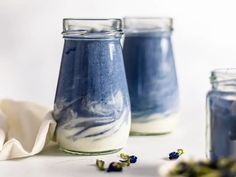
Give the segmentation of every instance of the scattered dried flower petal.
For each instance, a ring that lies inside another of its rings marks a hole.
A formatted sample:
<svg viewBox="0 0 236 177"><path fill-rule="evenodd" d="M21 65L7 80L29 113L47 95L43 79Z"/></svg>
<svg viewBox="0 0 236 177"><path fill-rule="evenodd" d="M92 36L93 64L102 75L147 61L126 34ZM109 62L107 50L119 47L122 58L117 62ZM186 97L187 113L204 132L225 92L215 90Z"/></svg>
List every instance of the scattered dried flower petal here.
<svg viewBox="0 0 236 177"><path fill-rule="evenodd" d="M123 167L128 166L130 166L130 160L125 160L127 161L121 160L119 161L122 163Z"/></svg>
<svg viewBox="0 0 236 177"><path fill-rule="evenodd" d="M183 149L178 149L177 151L179 155L185 154L184 153Z"/></svg>
<svg viewBox="0 0 236 177"><path fill-rule="evenodd" d="M178 157L180 156L184 153L183 149L178 149L177 152L171 152L169 155L169 159L171 160L180 158Z"/></svg>
<svg viewBox="0 0 236 177"><path fill-rule="evenodd" d="M124 153L122 153L121 152L120 157L123 159L119 161L121 162L112 162L110 163L108 168L107 169L103 166L105 166L105 162L101 160L96 159L96 165L99 170L104 171L106 170L108 172L120 172L124 169L122 168L125 167L130 166L131 163L136 163L137 159L138 158L134 155L130 156Z"/></svg>
<svg viewBox="0 0 236 177"><path fill-rule="evenodd" d="M170 160L177 159L179 158L179 154L176 152L172 152L169 154L169 158Z"/></svg>
<svg viewBox="0 0 236 177"><path fill-rule="evenodd" d="M111 164L110 162L109 168L108 166L107 172L121 172L123 169L122 163L118 162L112 162Z"/></svg>
<svg viewBox="0 0 236 177"><path fill-rule="evenodd" d="M120 156L123 160L129 160L129 155L125 154L126 153L121 153Z"/></svg>
<svg viewBox="0 0 236 177"><path fill-rule="evenodd" d="M130 163L136 163L137 159L137 156L133 155L129 157Z"/></svg>
<svg viewBox="0 0 236 177"><path fill-rule="evenodd" d="M97 158L96 163L96 165L99 170L104 171L106 170L104 166L105 166L105 162L102 160L98 160Z"/></svg>

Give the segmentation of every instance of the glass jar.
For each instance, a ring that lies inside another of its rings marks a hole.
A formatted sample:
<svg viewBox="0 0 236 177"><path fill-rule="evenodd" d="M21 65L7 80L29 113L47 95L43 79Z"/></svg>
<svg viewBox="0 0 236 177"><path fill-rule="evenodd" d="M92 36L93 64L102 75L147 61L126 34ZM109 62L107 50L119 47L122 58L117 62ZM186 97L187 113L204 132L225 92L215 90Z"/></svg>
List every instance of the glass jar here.
<svg viewBox="0 0 236 177"><path fill-rule="evenodd" d="M64 19L63 24L64 30L62 34L65 40L63 54L55 99L54 112L55 119L57 123L56 138L61 149L70 153L87 155L111 153L118 151L125 146L129 134L131 114L129 97L124 68L122 50L120 40L123 33L121 19Z"/></svg>
<svg viewBox="0 0 236 177"><path fill-rule="evenodd" d="M236 158L236 69L218 69L211 72L210 81L211 79L212 89L208 92L207 99L207 119L206 128L207 136L206 140L207 150L207 157L213 160L216 160L222 158L226 158L230 157L232 158Z"/></svg>
<svg viewBox="0 0 236 177"><path fill-rule="evenodd" d="M159 134L171 132L175 127L179 113L179 92L174 59L172 47L171 36L173 28L172 27L172 18L157 18L125 18L124 23L125 37L123 51L125 67L131 102L132 119L131 130L131 134L141 135L150 134Z"/></svg>

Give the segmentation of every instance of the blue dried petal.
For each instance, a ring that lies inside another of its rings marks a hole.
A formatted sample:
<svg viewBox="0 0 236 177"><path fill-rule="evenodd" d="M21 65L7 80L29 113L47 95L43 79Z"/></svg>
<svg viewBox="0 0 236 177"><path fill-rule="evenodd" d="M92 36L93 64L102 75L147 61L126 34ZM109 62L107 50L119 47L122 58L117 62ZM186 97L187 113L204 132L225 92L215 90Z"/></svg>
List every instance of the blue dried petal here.
<svg viewBox="0 0 236 177"><path fill-rule="evenodd" d="M176 152L172 152L168 155L171 156L172 156L176 154Z"/></svg>
<svg viewBox="0 0 236 177"><path fill-rule="evenodd" d="M179 154L177 152L173 152L169 154L169 158L170 160L174 159L178 159L179 158Z"/></svg>
<svg viewBox="0 0 236 177"><path fill-rule="evenodd" d="M136 163L137 159L137 158L138 157L133 155L129 157L130 163Z"/></svg>
<svg viewBox="0 0 236 177"><path fill-rule="evenodd" d="M109 168L108 166L107 172L121 172L123 170L122 166L123 168L122 163L118 162L112 162L111 164L110 162Z"/></svg>

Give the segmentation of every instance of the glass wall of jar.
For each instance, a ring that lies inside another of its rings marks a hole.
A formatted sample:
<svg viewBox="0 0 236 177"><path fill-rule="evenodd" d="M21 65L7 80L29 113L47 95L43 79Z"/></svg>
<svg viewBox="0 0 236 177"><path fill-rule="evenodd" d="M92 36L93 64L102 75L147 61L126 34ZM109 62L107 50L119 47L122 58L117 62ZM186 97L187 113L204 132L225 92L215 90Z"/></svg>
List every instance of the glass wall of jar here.
<svg viewBox="0 0 236 177"><path fill-rule="evenodd" d="M67 152L86 155L95 154L99 154L115 152L123 148L126 143L129 134L131 117L129 96L125 74L122 51L120 40L122 33L122 24L120 19L64 19L63 24L64 30L62 34L65 40L56 94L55 98L54 113L55 119L57 123L56 138L59 144L60 148Z"/></svg>
<svg viewBox="0 0 236 177"><path fill-rule="evenodd" d="M172 47L171 35L173 30L172 25L172 18L161 18L157 17L151 18L131 18L124 18L124 27L125 35L123 51L125 67L131 102L132 118L131 133L136 135L159 134L171 132L175 126L179 116L179 92L176 73L175 64Z"/></svg>
<svg viewBox="0 0 236 177"><path fill-rule="evenodd" d="M213 160L216 160L222 158L236 158L236 69L218 69L211 72L211 77L210 77L212 88L208 93L207 98L207 118L206 129L207 135L206 141L207 157Z"/></svg>

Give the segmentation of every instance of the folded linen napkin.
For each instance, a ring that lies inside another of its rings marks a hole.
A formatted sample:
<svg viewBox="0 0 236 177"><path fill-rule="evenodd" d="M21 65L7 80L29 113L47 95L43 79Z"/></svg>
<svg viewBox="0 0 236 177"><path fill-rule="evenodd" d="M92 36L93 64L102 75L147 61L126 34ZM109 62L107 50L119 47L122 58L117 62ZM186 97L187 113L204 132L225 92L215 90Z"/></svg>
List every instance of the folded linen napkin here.
<svg viewBox="0 0 236 177"><path fill-rule="evenodd" d="M33 103L27 102L22 102L5 99L6 100L0 100L0 160L5 160L9 159L20 158L34 155L42 151L45 146L53 137L54 132L56 124L49 109L39 105Z"/></svg>

